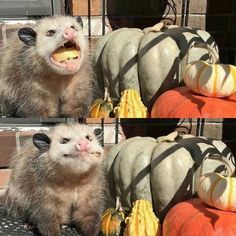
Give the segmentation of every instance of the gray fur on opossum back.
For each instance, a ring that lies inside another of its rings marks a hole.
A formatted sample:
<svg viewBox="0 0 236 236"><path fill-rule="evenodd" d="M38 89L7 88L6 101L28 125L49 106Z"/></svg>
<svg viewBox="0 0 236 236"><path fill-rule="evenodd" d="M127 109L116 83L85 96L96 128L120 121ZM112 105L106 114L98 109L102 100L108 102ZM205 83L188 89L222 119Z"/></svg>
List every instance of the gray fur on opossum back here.
<svg viewBox="0 0 236 236"><path fill-rule="evenodd" d="M56 117L60 116L75 117L83 117L87 116L90 104L93 99L96 92L96 86L94 85L88 48L81 67L79 71L73 75L61 75L54 72L52 70L42 58L37 54L34 46L29 46L20 41L17 35L17 31L8 38L8 43L2 50L0 64L0 102L3 112L11 116L24 117Z"/></svg>

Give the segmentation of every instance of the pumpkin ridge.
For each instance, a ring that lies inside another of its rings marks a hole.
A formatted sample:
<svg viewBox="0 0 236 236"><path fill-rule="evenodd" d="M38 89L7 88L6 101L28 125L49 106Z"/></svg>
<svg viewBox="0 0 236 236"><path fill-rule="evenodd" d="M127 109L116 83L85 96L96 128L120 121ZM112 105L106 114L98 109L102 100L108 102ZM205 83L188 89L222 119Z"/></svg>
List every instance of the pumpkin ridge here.
<svg viewBox="0 0 236 236"><path fill-rule="evenodd" d="M200 180L199 181L198 186L202 186L201 185L206 179L207 178L208 178L211 173L207 174L200 176Z"/></svg>
<svg viewBox="0 0 236 236"><path fill-rule="evenodd" d="M109 209L105 210L104 214L102 215L101 222L101 226L103 229L103 225L105 229L105 232L108 232L108 225L109 223L107 222L110 222L111 216L110 214L112 210L111 208L107 208ZM108 219L106 223L105 221L105 225L103 220L105 219L104 218L108 215Z"/></svg>
<svg viewBox="0 0 236 236"><path fill-rule="evenodd" d="M150 171L152 169L151 164L153 160L154 156L153 154L155 150L156 146L153 147L150 157L151 155L150 162ZM153 192L154 185L153 187L152 183L152 178L150 173L149 176L149 181L150 191ZM152 203L154 202L154 195L153 194L151 195Z"/></svg>
<svg viewBox="0 0 236 236"><path fill-rule="evenodd" d="M101 109L101 104L99 104L98 109L96 111L96 118L98 115L100 107Z"/></svg>
<svg viewBox="0 0 236 236"><path fill-rule="evenodd" d="M221 179L218 175L218 178L214 183L211 188L210 195L210 200L212 205L215 206L213 199L213 195L217 185L221 180Z"/></svg>
<svg viewBox="0 0 236 236"><path fill-rule="evenodd" d="M91 105L90 109L92 109L97 105L97 101L93 101L95 102Z"/></svg>
<svg viewBox="0 0 236 236"><path fill-rule="evenodd" d="M227 185L229 189L228 191L229 191L227 202L228 209L229 207L230 209L232 204L233 190L233 179L231 178L227 178Z"/></svg>
<svg viewBox="0 0 236 236"><path fill-rule="evenodd" d="M231 72L234 79L234 91L236 91L236 68L234 66L230 65L229 64L229 68L230 74Z"/></svg>
<svg viewBox="0 0 236 236"><path fill-rule="evenodd" d="M110 232L108 231L109 229L109 223L111 219L111 214L110 214L106 223L105 228L106 228L106 232Z"/></svg>
<svg viewBox="0 0 236 236"><path fill-rule="evenodd" d="M225 75L223 79L223 81L221 87L221 89L224 85L224 84L227 80L227 74L229 74L230 76L231 71L230 73L230 69L229 65L223 65L223 69L225 70ZM234 78L234 85L231 93L236 90L233 90L236 88L235 85L236 80Z"/></svg>
<svg viewBox="0 0 236 236"><path fill-rule="evenodd" d="M200 92L199 86L200 88L199 84L199 81L201 77L201 73L202 74L204 70L207 66L206 64L203 64L202 68L200 69L196 79L196 92L199 93L200 93L199 90Z"/></svg>
<svg viewBox="0 0 236 236"><path fill-rule="evenodd" d="M184 71L184 78L186 73L187 74L188 71L191 67L197 63L199 62L196 60L188 64L187 65Z"/></svg>
<svg viewBox="0 0 236 236"><path fill-rule="evenodd" d="M218 75L218 65L216 64L213 65L214 70L213 83L213 95L215 98L217 90Z"/></svg>

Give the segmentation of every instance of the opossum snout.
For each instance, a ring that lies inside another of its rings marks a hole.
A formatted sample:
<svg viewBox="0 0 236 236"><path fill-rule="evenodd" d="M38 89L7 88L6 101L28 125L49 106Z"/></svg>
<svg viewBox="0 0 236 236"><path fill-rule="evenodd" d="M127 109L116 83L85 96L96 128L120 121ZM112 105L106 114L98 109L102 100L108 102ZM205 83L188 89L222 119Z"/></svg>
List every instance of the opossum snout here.
<svg viewBox="0 0 236 236"><path fill-rule="evenodd" d="M90 146L90 144L88 140L83 138L79 139L79 140L77 144L76 143L76 148L80 151L88 151L88 150Z"/></svg>
<svg viewBox="0 0 236 236"><path fill-rule="evenodd" d="M76 35L76 30L70 27L67 27L64 31L62 37L63 35L63 38L67 40L71 40L75 39Z"/></svg>

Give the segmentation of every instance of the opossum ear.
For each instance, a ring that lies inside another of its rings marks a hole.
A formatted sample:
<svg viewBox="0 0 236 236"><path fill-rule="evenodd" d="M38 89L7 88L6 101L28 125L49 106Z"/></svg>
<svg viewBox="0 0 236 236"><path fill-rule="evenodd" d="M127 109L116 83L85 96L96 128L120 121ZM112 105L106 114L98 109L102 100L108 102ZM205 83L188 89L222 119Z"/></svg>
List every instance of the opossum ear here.
<svg viewBox="0 0 236 236"><path fill-rule="evenodd" d="M37 34L33 29L28 27L23 27L25 28L21 28L18 32L18 36L21 41L30 46L32 46L36 44L36 38Z"/></svg>
<svg viewBox="0 0 236 236"><path fill-rule="evenodd" d="M76 17L76 20L81 26L83 29L83 23L82 18L83 17L80 16Z"/></svg>
<svg viewBox="0 0 236 236"><path fill-rule="evenodd" d="M103 145L103 130L99 128L96 128L94 131L94 133L98 141L101 146Z"/></svg>
<svg viewBox="0 0 236 236"><path fill-rule="evenodd" d="M46 134L42 133L37 133L33 135L33 142L34 146L36 146L39 150L43 151L47 151L49 149L51 141L49 137Z"/></svg>

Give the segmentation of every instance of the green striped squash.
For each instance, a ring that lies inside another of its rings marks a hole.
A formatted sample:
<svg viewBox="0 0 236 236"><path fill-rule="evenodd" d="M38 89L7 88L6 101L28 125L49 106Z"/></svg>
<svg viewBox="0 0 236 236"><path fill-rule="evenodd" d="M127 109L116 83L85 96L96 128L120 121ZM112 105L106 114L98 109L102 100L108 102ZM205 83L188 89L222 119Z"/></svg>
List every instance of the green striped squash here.
<svg viewBox="0 0 236 236"><path fill-rule="evenodd" d="M227 168L228 172L228 176L225 176L219 173L215 173L215 172L205 174L200 176L199 183L197 190L199 197L202 201L210 206L214 207L221 210L234 211L236 211L236 178L231 176L233 173L232 169L231 169L229 161L225 158L222 156L215 155L204 158L220 160ZM204 163L204 161L203 161L201 166L201 170Z"/></svg>
<svg viewBox="0 0 236 236"><path fill-rule="evenodd" d="M205 96L221 98L230 96L236 92L236 66L231 65L227 64L222 64L218 63L218 55L214 48L209 45L205 46L209 51L213 59L213 63L209 63L205 61L201 60L196 60L188 63L184 72L183 78L185 83L188 88L194 92Z"/></svg>
<svg viewBox="0 0 236 236"><path fill-rule="evenodd" d="M96 99L91 105L89 113L89 117L92 118L109 118L111 113L113 110L113 102L111 98L110 97L109 92L107 88L105 88L104 99L100 98Z"/></svg>
<svg viewBox="0 0 236 236"><path fill-rule="evenodd" d="M110 208L106 209L102 216L101 223L101 230L102 236L118 236L120 235L122 231L122 227L121 227L123 220L124 222L125 216L124 211L121 206L119 198L117 198L116 201L116 208Z"/></svg>

